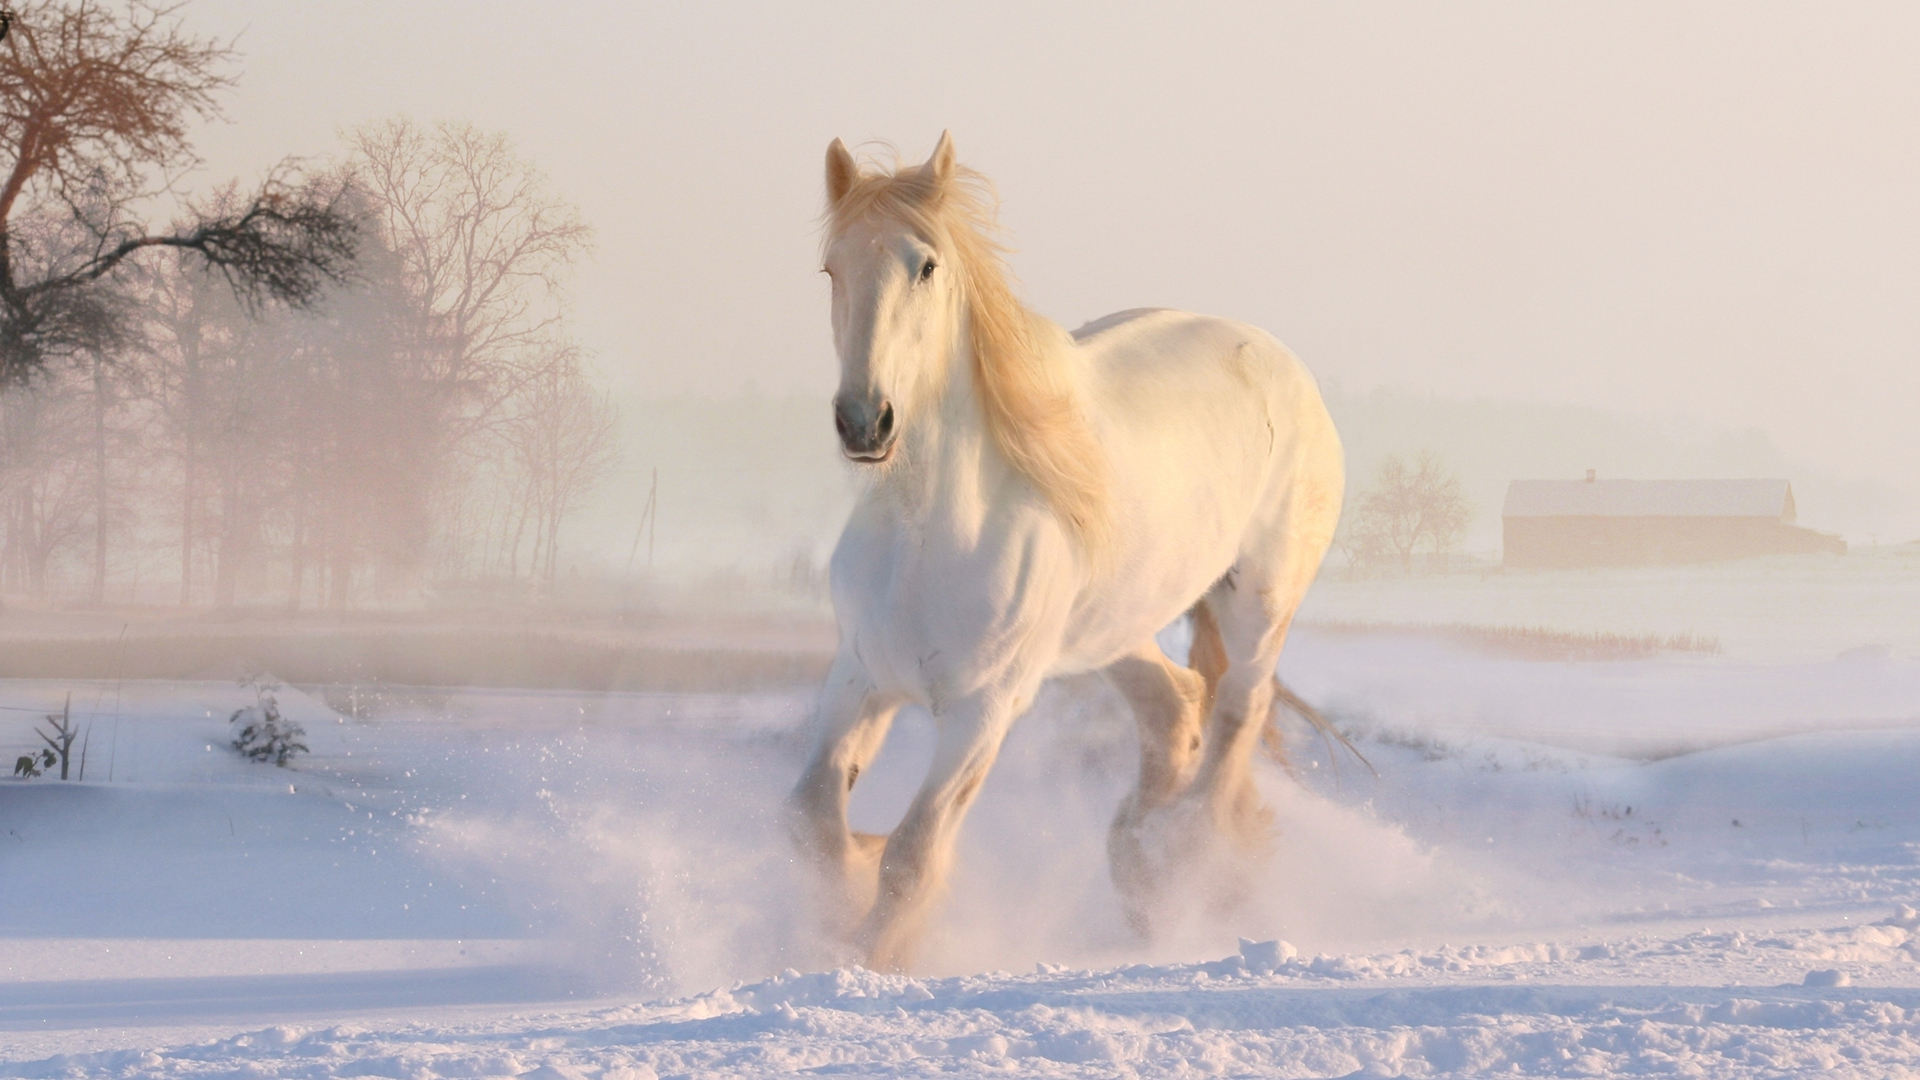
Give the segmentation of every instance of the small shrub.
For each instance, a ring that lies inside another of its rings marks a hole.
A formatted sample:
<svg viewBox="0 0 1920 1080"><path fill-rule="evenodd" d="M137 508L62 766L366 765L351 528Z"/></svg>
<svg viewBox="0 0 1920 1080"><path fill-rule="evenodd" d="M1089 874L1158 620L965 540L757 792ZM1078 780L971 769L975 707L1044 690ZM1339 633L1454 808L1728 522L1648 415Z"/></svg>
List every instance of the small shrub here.
<svg viewBox="0 0 1920 1080"><path fill-rule="evenodd" d="M272 761L276 766L285 767L296 754L309 752L309 747L301 740L305 733L301 725L282 716L274 692L278 687L277 683L248 680L256 692L256 704L236 710L230 718L230 725L238 729L230 743L236 751L254 761Z"/></svg>
<svg viewBox="0 0 1920 1080"><path fill-rule="evenodd" d="M41 776L44 768L51 768L58 760L51 750L43 749L34 753L21 756L17 758L13 776L20 778L33 778Z"/></svg>
<svg viewBox="0 0 1920 1080"><path fill-rule="evenodd" d="M69 779L72 746L79 733L70 709L71 697L69 692L61 714L47 714L45 719L52 732L36 730L36 734L47 744L47 749L41 751L48 769L57 762L60 768L60 779L65 780ZM16 774L20 770L16 762Z"/></svg>

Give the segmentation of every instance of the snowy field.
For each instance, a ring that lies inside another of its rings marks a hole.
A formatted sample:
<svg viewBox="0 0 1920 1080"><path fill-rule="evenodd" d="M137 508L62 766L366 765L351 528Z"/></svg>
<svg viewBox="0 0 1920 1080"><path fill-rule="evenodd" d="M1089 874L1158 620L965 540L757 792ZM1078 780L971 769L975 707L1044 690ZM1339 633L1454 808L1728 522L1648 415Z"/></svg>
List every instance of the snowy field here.
<svg viewBox="0 0 1920 1080"><path fill-rule="evenodd" d="M1653 574L1580 582L1551 574L1493 582L1331 583L1316 598L1322 617L1397 622L1493 622L1720 636L1725 653L1581 663L1520 661L1417 634L1298 631L1282 667L1291 685L1329 710L1379 774L1291 729L1292 766L1262 766L1277 828L1272 855L1237 902L1196 881L1187 920L1152 945L1130 939L1105 873L1104 827L1134 768L1131 724L1114 693L1093 679L1053 685L1013 737L968 823L955 882L921 966L911 977L863 972L811 932L775 809L805 753L806 690L738 696L487 691L279 692L314 751L283 771L228 751L228 714L253 696L230 682L1 682L0 747L25 752L35 716L74 692L74 712L92 723L86 783L0 783L0 1077L665 1077L681 1075L1400 1076L1901 1076L1920 1072L1920 886L1920 620L1909 559L1867 560L1859 587L1820 588L1821 569L1699 583ZM930 750L930 722L909 714L855 796L856 826L882 829L901 809Z"/></svg>

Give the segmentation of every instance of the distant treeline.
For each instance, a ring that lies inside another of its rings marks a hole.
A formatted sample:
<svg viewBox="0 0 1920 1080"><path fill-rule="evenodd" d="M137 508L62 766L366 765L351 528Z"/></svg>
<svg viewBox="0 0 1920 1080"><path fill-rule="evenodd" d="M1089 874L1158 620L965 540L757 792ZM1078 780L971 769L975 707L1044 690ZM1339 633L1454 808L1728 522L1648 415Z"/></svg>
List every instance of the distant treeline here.
<svg viewBox="0 0 1920 1080"><path fill-rule="evenodd" d="M423 126L402 120L365 126L349 136L349 152L323 169L359 231L351 282L331 289L311 311L243 298L193 254L156 256L101 283L121 309L121 339L50 361L33 377L0 393L0 591L53 601L346 606L412 596L428 581L497 580L531 591L550 586L559 570L560 526L613 467L620 439L616 406L594 385L562 319L566 272L590 241L589 229L503 137L458 124ZM60 192L28 191L43 204L11 223L20 256L69 261L91 238L58 214Z"/></svg>

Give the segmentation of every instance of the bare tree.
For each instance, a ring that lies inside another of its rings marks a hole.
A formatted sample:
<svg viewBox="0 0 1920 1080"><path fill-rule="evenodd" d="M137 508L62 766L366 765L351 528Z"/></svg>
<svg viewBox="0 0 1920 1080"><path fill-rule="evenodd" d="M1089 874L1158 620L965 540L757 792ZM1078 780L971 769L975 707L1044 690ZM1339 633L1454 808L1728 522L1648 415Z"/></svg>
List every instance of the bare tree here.
<svg viewBox="0 0 1920 1080"><path fill-rule="evenodd" d="M216 282L183 263L157 275L145 305L152 319L146 363L170 474L177 485L183 604L209 599L222 607L275 591L294 608L313 598L324 606L344 607L375 593L398 595L417 587L436 523L434 494L447 448L432 360L416 346L414 297L404 283L401 260L368 217L354 282L330 290L323 309L308 313L277 304L250 313ZM355 188L343 204L345 212L370 215L371 197ZM500 444L483 466L492 473L513 466L508 448Z"/></svg>
<svg viewBox="0 0 1920 1080"><path fill-rule="evenodd" d="M57 556L83 539L92 506L93 487L87 466L92 410L78 370L66 368L32 385L0 388L0 558L0 584L39 596L48 595Z"/></svg>
<svg viewBox="0 0 1920 1080"><path fill-rule="evenodd" d="M438 432L428 454L437 472L430 478L437 563L440 572L458 577L469 570L476 539L496 533L483 523L516 517L503 503L527 495L496 475L497 454L513 445L500 428L511 421L509 405L546 371L561 334L564 278L591 243L591 231L504 136L452 121L425 126L399 118L362 127L350 136L352 184L368 199L382 244L397 259L406 307L400 331L418 362Z"/></svg>
<svg viewBox="0 0 1920 1080"><path fill-rule="evenodd" d="M145 301L151 319L144 389L155 406L153 440L167 449L177 470L180 567L180 605L191 606L195 595L195 545L199 538L207 421L206 353L218 347L223 328L212 280L179 263L163 261Z"/></svg>
<svg viewBox="0 0 1920 1080"><path fill-rule="evenodd" d="M159 261L142 298L148 318L141 357L144 388L153 406L150 442L167 452L177 473L182 605L193 602L198 562L207 562L216 606L235 603L241 578L255 568L263 552L268 515L279 495L276 471L282 469L287 427L284 310L249 310L218 283L181 258Z"/></svg>
<svg viewBox="0 0 1920 1080"><path fill-rule="evenodd" d="M132 521L133 514L125 498L127 487L118 467L126 462L125 445L132 435L127 416L131 392L130 379L138 373L110 361L106 356L96 353L89 357L88 369L89 453L90 493L93 540L93 559L90 577L90 602L97 607L105 603L110 541Z"/></svg>
<svg viewBox="0 0 1920 1080"><path fill-rule="evenodd" d="M274 560L290 548L301 551L299 533L309 491L297 482L316 431L333 419L333 404L315 375L331 316L353 308L354 288L329 294L329 319L276 307L250 311L216 282L182 260L155 274L144 304L149 313L144 386L153 402L151 442L166 450L178 500L181 604L194 603L202 566L216 606L227 607L260 590Z"/></svg>
<svg viewBox="0 0 1920 1080"><path fill-rule="evenodd" d="M334 294L324 319L289 314L280 354L285 358L287 394L285 430L291 456L287 480L296 580L311 567L324 578L323 603L346 607L366 585L389 595L415 588L425 563L432 524L432 493L442 468L436 392L409 330L412 294L402 284L399 259L370 228L359 282Z"/></svg>
<svg viewBox="0 0 1920 1080"><path fill-rule="evenodd" d="M442 122L428 127L400 118L364 126L350 136L353 184L366 193L386 245L398 257L419 348L453 418L484 422L527 376L528 359L553 337L561 316L559 288L571 264L588 249L592 234L572 206L552 195L543 176L517 153L505 134L484 132L466 123Z"/></svg>
<svg viewBox="0 0 1920 1080"><path fill-rule="evenodd" d="M292 388L285 377L284 325L281 319L256 319L234 312L222 348L203 354L204 416L208 490L216 512L207 523L213 558L214 605L231 608L239 597L242 581L259 571L265 552L270 516L281 496L285 440L292 413L287 398Z"/></svg>
<svg viewBox="0 0 1920 1080"><path fill-rule="evenodd" d="M150 232L131 210L142 198L168 188L173 175L197 162L187 137L191 124L219 116L216 94L232 85L232 48L187 34L176 16L180 6L129 0L124 10L95 0L50 0L22 5L0 47L0 379L19 382L52 357L109 348L125 336L124 305L115 303L111 280L138 253L156 246L193 251L244 299L311 306L329 283L344 280L356 251L353 223L336 210L339 188L304 183L285 165L244 198L235 185L194 207L168 231ZM80 233L81 241L37 246L15 224L37 213L41 232Z"/></svg>
<svg viewBox="0 0 1920 1080"><path fill-rule="evenodd" d="M592 385L579 350L565 343L563 274L587 243L586 229L503 139L458 124L422 128L400 121L360 132L352 158L314 180L357 241L353 274L307 307L208 272L204 254L176 244L61 294L92 313L42 356L64 355L84 363L47 363L0 394L0 588L104 598L112 558L130 552L137 579L141 551L178 551L180 603L225 606L268 598L340 608L372 598L401 599L431 580L455 581L502 566L517 580L550 587L560 572L563 528L612 466L620 428L614 404ZM71 275L97 257L103 233L124 216L129 186L101 171L65 198L48 183L9 220L14 266L36 281ZM230 188L203 204L209 219L243 213L243 200Z"/></svg>
<svg viewBox="0 0 1920 1080"><path fill-rule="evenodd" d="M1424 544L1437 554L1447 552L1458 542L1474 512L1459 479L1440 455L1422 450L1410 461L1391 453L1380 463L1371 486L1362 494L1342 542L1351 560L1362 567L1390 557L1397 559L1403 571L1411 572L1414 553Z"/></svg>
<svg viewBox="0 0 1920 1080"><path fill-rule="evenodd" d="M551 592L557 579L559 536L562 523L615 468L619 460L620 412L608 392L596 390L587 378L578 348L569 346L552 351L541 371L516 395L513 418L504 430L520 468L524 484L513 550L516 563L521 533L531 523L534 535L530 574Z"/></svg>

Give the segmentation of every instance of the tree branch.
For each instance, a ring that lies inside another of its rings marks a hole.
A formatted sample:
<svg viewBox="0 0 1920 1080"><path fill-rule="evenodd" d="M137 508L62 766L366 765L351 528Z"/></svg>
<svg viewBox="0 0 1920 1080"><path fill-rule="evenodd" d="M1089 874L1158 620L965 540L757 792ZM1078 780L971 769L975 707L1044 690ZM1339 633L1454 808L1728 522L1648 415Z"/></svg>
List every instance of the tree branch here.
<svg viewBox="0 0 1920 1080"><path fill-rule="evenodd" d="M243 210L202 219L195 225L168 235L134 237L103 250L72 271L17 290L25 298L92 283L112 272L129 257L147 248L164 247L194 250L225 277L237 297L252 307L271 299L302 308L312 307L327 285L348 281L357 248L357 227L337 209L338 195L323 202L270 181Z"/></svg>

